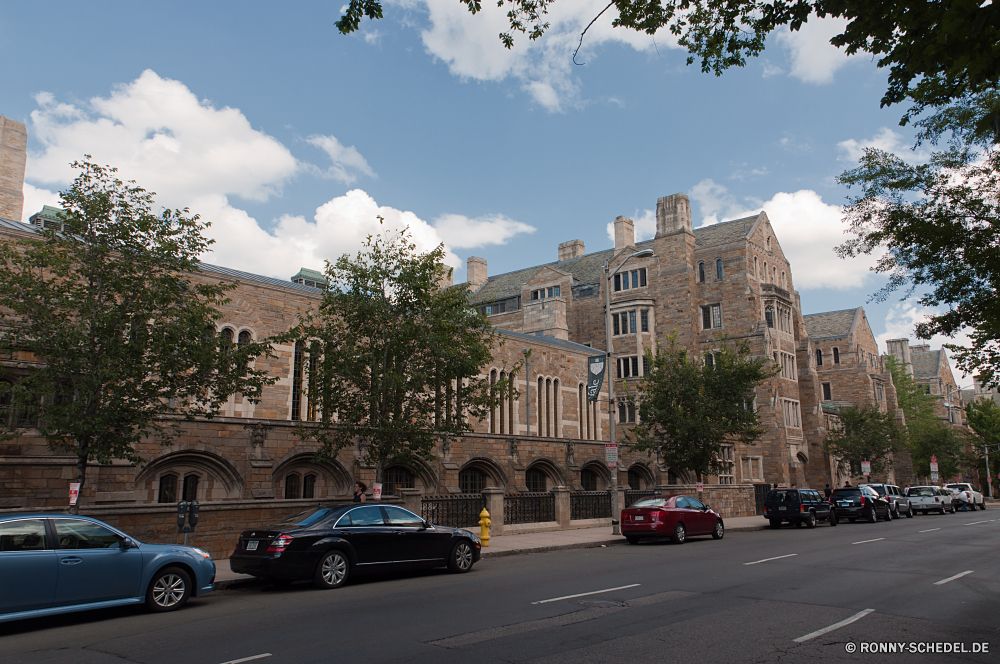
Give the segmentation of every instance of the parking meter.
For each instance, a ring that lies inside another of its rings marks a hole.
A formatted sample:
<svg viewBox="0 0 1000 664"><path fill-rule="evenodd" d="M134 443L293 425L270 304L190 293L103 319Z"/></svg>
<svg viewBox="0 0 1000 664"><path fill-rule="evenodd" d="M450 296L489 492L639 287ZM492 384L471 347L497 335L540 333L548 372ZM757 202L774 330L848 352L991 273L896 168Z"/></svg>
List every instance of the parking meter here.
<svg viewBox="0 0 1000 664"><path fill-rule="evenodd" d="M185 501L181 501L177 503L177 524L179 530L183 529L185 524L185 520L188 508L188 503Z"/></svg>
<svg viewBox="0 0 1000 664"><path fill-rule="evenodd" d="M200 507L198 502L199 501L195 500L190 503L189 510L189 524L192 529L197 525L199 518L199 511Z"/></svg>

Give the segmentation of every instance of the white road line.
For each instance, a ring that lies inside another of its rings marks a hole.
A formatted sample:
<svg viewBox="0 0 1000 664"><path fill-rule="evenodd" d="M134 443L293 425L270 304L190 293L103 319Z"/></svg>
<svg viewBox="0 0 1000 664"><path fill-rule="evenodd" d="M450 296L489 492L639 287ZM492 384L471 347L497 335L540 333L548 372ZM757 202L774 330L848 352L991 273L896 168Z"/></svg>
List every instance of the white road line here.
<svg viewBox="0 0 1000 664"><path fill-rule="evenodd" d="M850 624L875 611L873 609L866 609L846 619L819 630L810 633L798 638L794 639L794 642L799 643L807 641L835 630Z"/></svg>
<svg viewBox="0 0 1000 664"><path fill-rule="evenodd" d="M637 583L628 585L601 590L582 593L565 596L532 602L532 605L548 603L561 600L574 598L596 594L600 594L614 591L624 589L636 587L642 584Z"/></svg>
<svg viewBox="0 0 1000 664"><path fill-rule="evenodd" d="M270 652L256 655L224 662L221 664L238 664L250 661L264 658L272 656Z"/></svg>
<svg viewBox="0 0 1000 664"><path fill-rule="evenodd" d="M963 572L936 582L934 582L934 585L942 585L949 582L965 576L974 572L972 570L968 570Z"/></svg>
<svg viewBox="0 0 1000 664"><path fill-rule="evenodd" d="M924 533L929 532L940 530L940 528L933 528L931 529L919 531L920 533Z"/></svg>
<svg viewBox="0 0 1000 664"><path fill-rule="evenodd" d="M756 561L744 563L745 566L758 564L761 563L780 559L785 558L796 556L799 554L788 554L781 556L774 557Z"/></svg>
<svg viewBox="0 0 1000 664"><path fill-rule="evenodd" d="M873 542L884 540L886 538L874 538L876 539L865 540L857 542L853 542L854 545Z"/></svg>
<svg viewBox="0 0 1000 664"><path fill-rule="evenodd" d="M966 525L975 525L988 522L991 520L982 520L984 521L980 521L963 524Z"/></svg>

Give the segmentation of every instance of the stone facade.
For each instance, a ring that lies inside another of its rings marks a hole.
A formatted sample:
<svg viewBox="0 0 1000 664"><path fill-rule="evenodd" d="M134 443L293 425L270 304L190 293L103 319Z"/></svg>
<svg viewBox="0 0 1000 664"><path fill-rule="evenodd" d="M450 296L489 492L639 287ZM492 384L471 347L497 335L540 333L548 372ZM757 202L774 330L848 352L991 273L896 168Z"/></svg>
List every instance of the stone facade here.
<svg viewBox="0 0 1000 664"><path fill-rule="evenodd" d="M21 221L23 209L23 186L26 162L27 131L24 124L7 118L0 113L0 218Z"/></svg>

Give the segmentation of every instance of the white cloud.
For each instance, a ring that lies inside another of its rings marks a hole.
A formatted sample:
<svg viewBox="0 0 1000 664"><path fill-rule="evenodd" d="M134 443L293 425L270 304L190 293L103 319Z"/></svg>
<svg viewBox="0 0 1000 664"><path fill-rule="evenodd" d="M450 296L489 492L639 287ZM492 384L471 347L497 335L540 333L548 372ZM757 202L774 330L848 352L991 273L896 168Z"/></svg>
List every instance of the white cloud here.
<svg viewBox="0 0 1000 664"><path fill-rule="evenodd" d="M911 164L918 164L926 162L930 155L929 151L925 149L914 151L911 146L903 142L903 135L883 126L873 137L859 140L851 139L839 142L837 146L841 153L839 160L857 162L863 157L865 148L873 148L894 154L904 161Z"/></svg>
<svg viewBox="0 0 1000 664"><path fill-rule="evenodd" d="M928 344L932 350L940 349L944 344L952 344L962 346L971 347L971 340L967 334L963 332L958 334L953 338L936 335L929 340L917 340L915 336L915 326L936 312L933 308L923 307L911 301L896 303L886 315L884 333L875 336L880 348L885 352L887 348L886 341L893 339L908 338L911 345ZM963 387L973 384L973 376L959 373L949 355L952 370L959 385Z"/></svg>
<svg viewBox="0 0 1000 664"><path fill-rule="evenodd" d="M358 152L354 146L344 147L337 138L331 135L327 136L318 135L309 137L307 142L325 151L334 164L325 172L325 176L349 185L356 181L356 176L352 171L358 171L375 179L376 175L362 155Z"/></svg>
<svg viewBox="0 0 1000 664"><path fill-rule="evenodd" d="M844 241L842 207L825 203L817 193L811 190L802 190L792 193L779 192L766 202L750 198L739 201L724 187L709 180L704 180L691 189L691 200L699 204L703 217L702 226L756 214L763 210L767 213L783 252L790 259L795 287L800 289L817 288L849 289L862 286L870 274L869 268L875 264L878 258L865 256L846 260L838 258L832 249Z"/></svg>
<svg viewBox="0 0 1000 664"><path fill-rule="evenodd" d="M844 51L830 44L830 39L843 32L848 23L848 19L829 17L820 19L813 14L806 23L797 31L786 30L776 34L777 41L788 50L791 63L791 69L789 75L808 83L823 84L832 82L835 72L849 62L849 58ZM765 77L771 75L765 65Z"/></svg>
<svg viewBox="0 0 1000 664"><path fill-rule="evenodd" d="M451 247L464 249L475 248L493 244L504 244L515 235L522 233L533 233L537 230L530 225L510 219L502 215L492 215L476 218L472 218L456 214L445 214L434 221L434 228Z"/></svg>
<svg viewBox="0 0 1000 664"><path fill-rule="evenodd" d="M43 205L48 205L60 207L61 203L58 193L45 189L36 187L28 183L24 183L23 190L24 202L21 222L25 223L29 223L30 216L42 210Z"/></svg>

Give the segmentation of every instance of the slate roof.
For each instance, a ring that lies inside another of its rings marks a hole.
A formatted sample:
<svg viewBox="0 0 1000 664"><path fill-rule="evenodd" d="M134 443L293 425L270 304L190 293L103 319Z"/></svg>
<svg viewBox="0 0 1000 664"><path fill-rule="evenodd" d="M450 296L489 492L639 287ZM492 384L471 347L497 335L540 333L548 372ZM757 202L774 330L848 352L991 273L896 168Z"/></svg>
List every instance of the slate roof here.
<svg viewBox="0 0 1000 664"><path fill-rule="evenodd" d="M574 286L600 283L603 273L604 262L611 259L615 253L615 249L607 249L574 259L563 261L556 261L507 273L489 277L482 287L472 295L471 300L473 304L499 301L520 295L522 285L533 278L544 268L548 267L571 273ZM761 215L757 215L694 229L696 248L699 249L722 245L742 240L750 232ZM635 243L636 251L653 248L653 239Z"/></svg>
<svg viewBox="0 0 1000 664"><path fill-rule="evenodd" d="M809 337L814 340L818 339L843 337L848 336L855 320L859 313L860 307L849 309L807 315L803 317Z"/></svg>
<svg viewBox="0 0 1000 664"><path fill-rule="evenodd" d="M566 348L576 351L594 354L604 355L605 353L589 346L585 346L581 344L548 336L526 334L497 327L497 331L506 336L525 340L531 343L545 343Z"/></svg>
<svg viewBox="0 0 1000 664"><path fill-rule="evenodd" d="M198 267L203 271L217 274L242 281L249 281L302 291L319 295L323 292L322 290L289 281L240 271L224 267L199 262ZM4 227L12 230L25 231L32 233L36 233L36 228L30 225L6 219L0 217L0 227Z"/></svg>
<svg viewBox="0 0 1000 664"><path fill-rule="evenodd" d="M911 351L911 362L915 379L926 379L939 377L941 366L941 354L944 350L922 351Z"/></svg>

